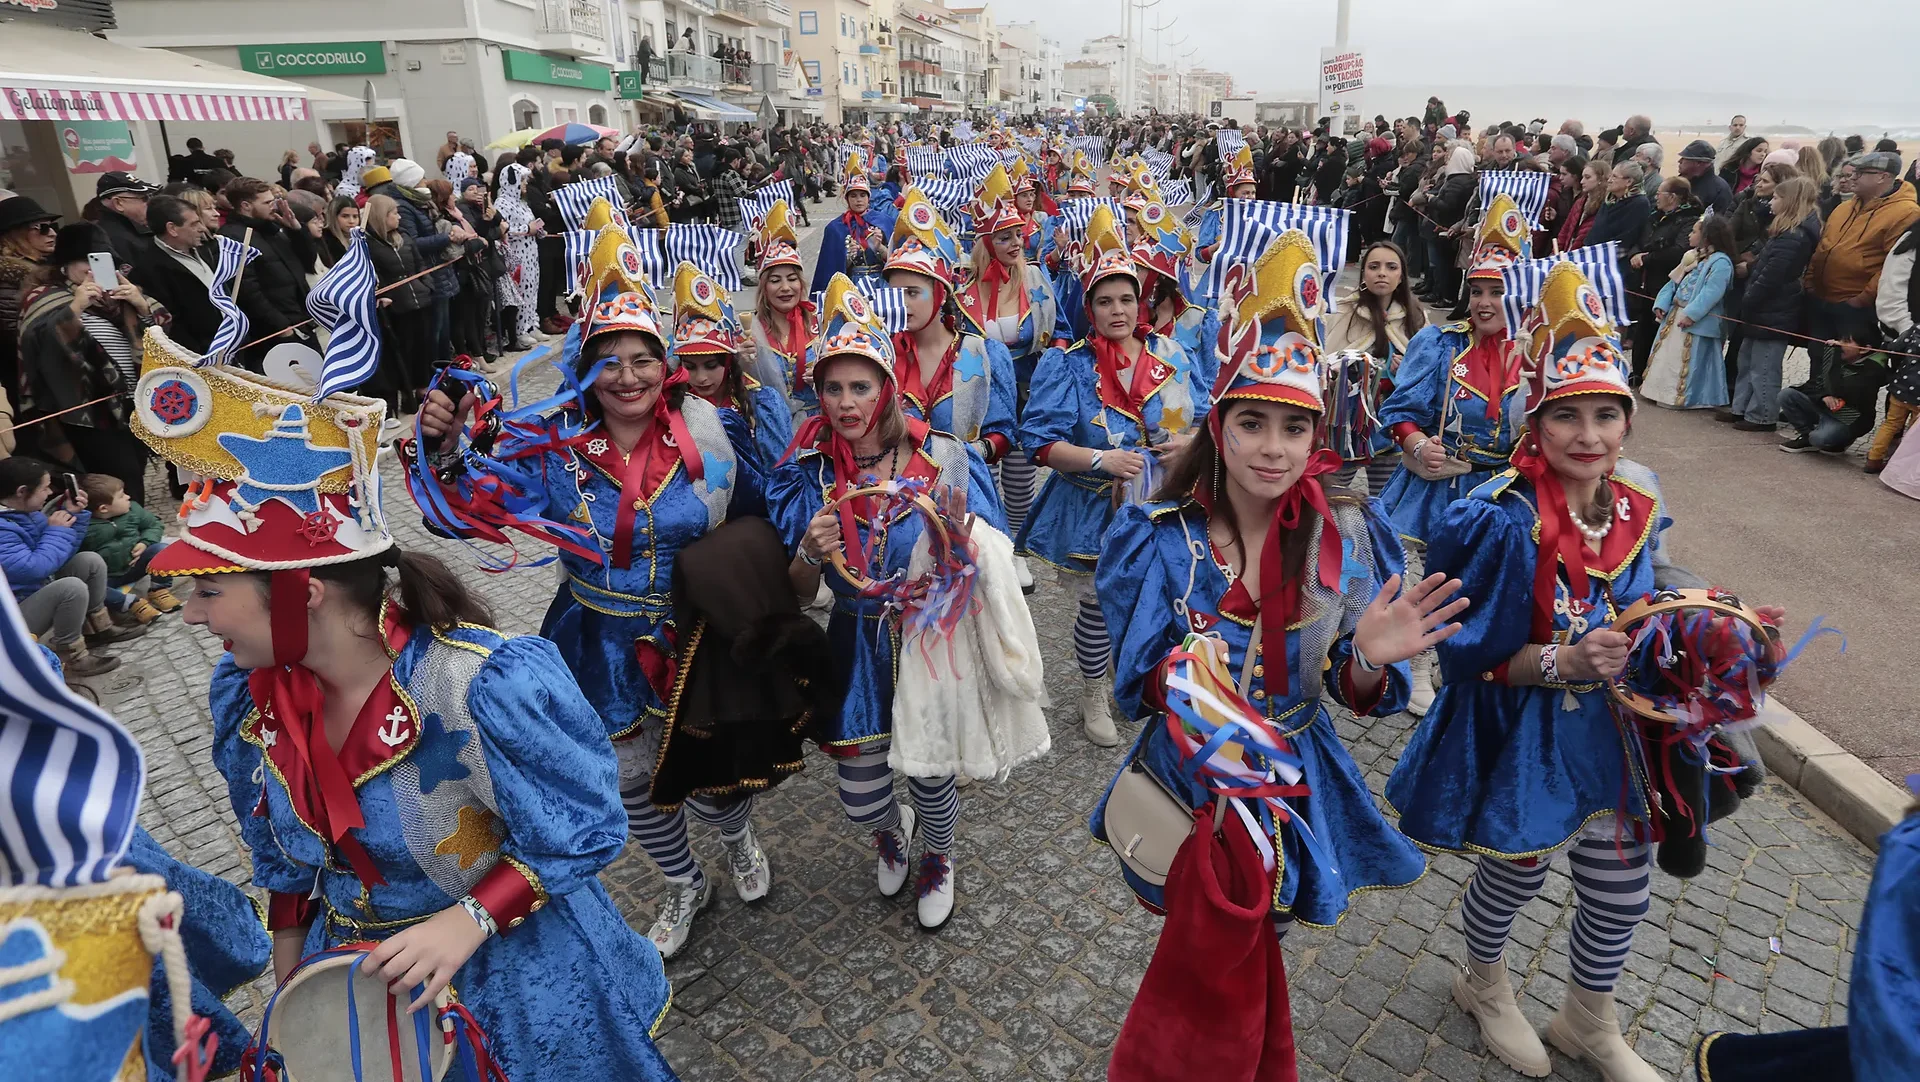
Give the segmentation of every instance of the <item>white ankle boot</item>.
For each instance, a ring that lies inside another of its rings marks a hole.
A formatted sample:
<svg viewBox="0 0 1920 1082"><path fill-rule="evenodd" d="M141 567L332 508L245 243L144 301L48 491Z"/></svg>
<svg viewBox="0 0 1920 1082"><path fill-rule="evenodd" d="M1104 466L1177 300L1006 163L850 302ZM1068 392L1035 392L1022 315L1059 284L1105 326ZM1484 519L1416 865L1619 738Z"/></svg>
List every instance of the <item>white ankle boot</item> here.
<svg viewBox="0 0 1920 1082"><path fill-rule="evenodd" d="M1487 1049L1509 1067L1528 1077L1545 1077L1551 1073L1551 1064L1544 1046L1518 1007L1504 959L1489 966L1470 959L1466 969L1455 977L1452 988L1453 997L1460 1008L1477 1020Z"/></svg>
<svg viewBox="0 0 1920 1082"><path fill-rule="evenodd" d="M1083 676L1081 706L1084 730L1088 740L1096 746L1113 747L1119 743L1119 736L1111 715L1111 696L1109 682L1105 679L1088 679Z"/></svg>
<svg viewBox="0 0 1920 1082"><path fill-rule="evenodd" d="M1415 655L1411 660L1411 687L1407 712L1416 717L1424 717L1434 698L1435 655L1430 649Z"/></svg>
<svg viewBox="0 0 1920 1082"><path fill-rule="evenodd" d="M899 809L899 826L893 830L879 830L874 832L874 840L878 850L877 865L877 883L881 894L886 897L896 896L905 885L911 865L909 853L915 831L916 813L912 806L902 805Z"/></svg>
<svg viewBox="0 0 1920 1082"><path fill-rule="evenodd" d="M1570 982L1561 1006L1547 1026L1548 1039L1564 1054L1584 1060L1598 1068L1605 1082L1662 1082L1661 1075L1628 1046L1621 1035L1613 993L1593 992Z"/></svg>
<svg viewBox="0 0 1920 1082"><path fill-rule="evenodd" d="M1023 594L1032 594L1035 589L1035 583L1028 560L1025 556L1015 556L1014 561L1017 582Z"/></svg>

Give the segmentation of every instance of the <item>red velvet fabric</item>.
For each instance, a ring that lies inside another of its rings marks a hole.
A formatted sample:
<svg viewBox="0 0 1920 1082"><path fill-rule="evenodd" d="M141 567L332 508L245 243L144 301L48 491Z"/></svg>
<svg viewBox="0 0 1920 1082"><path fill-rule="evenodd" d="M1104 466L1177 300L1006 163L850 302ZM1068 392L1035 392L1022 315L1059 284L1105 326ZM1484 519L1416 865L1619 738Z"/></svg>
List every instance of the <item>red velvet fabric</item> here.
<svg viewBox="0 0 1920 1082"><path fill-rule="evenodd" d="M1197 827L1176 855L1165 889L1167 915L1156 951L1117 1040L1107 1075L1110 1082L1298 1082L1284 963L1270 915L1274 872L1267 871L1238 817L1228 814L1221 837L1212 830L1212 807L1196 812Z"/></svg>

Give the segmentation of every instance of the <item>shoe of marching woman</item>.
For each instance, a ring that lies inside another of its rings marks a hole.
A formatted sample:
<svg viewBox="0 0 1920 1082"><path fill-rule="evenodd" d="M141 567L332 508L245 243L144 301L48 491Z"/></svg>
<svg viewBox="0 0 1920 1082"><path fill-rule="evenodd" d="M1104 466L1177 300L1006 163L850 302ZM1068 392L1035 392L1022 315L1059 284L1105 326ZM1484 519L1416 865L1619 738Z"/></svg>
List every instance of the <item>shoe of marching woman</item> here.
<svg viewBox="0 0 1920 1082"><path fill-rule="evenodd" d="M739 840L725 843L730 871L737 894L743 902L751 903L765 896L770 888L771 880L770 863L750 826Z"/></svg>
<svg viewBox="0 0 1920 1082"><path fill-rule="evenodd" d="M689 882L670 880L668 894L661 906L655 921L647 933L649 939L657 948L663 960L672 958L684 945L690 935L696 916L711 903L713 895L712 878L703 876L698 887Z"/></svg>
<svg viewBox="0 0 1920 1082"><path fill-rule="evenodd" d="M90 651L85 639L77 639L68 644L52 646L53 650L61 662L64 676L68 681L109 672L122 664L119 658Z"/></svg>
<svg viewBox="0 0 1920 1082"><path fill-rule="evenodd" d="M884 897L894 897L903 889L911 866L908 855L914 835L916 823L916 811L910 805L899 806L900 823L894 830L879 830L872 833L878 853L876 869L878 888Z"/></svg>
<svg viewBox="0 0 1920 1082"><path fill-rule="evenodd" d="M1467 967L1453 978L1452 993L1455 1002L1477 1021L1488 1050L1509 1067L1528 1077L1545 1077L1551 1073L1551 1064L1544 1045L1518 1007L1504 959L1489 966L1469 959Z"/></svg>
<svg viewBox="0 0 1920 1082"><path fill-rule="evenodd" d="M1031 595L1035 589L1035 583L1027 557L1015 556L1014 561L1017 582L1023 594Z"/></svg>
<svg viewBox="0 0 1920 1082"><path fill-rule="evenodd" d="M162 615L161 611L145 598L132 598L127 612L138 624L143 626L151 623Z"/></svg>
<svg viewBox="0 0 1920 1082"><path fill-rule="evenodd" d="M171 591L169 587L156 587L146 592L145 601L162 613L170 613L178 610L183 604Z"/></svg>
<svg viewBox="0 0 1920 1082"><path fill-rule="evenodd" d="M1119 743L1119 736L1111 715L1111 699L1110 688L1106 679L1089 679L1083 676L1081 706L1084 731L1088 741L1099 747L1113 747Z"/></svg>
<svg viewBox="0 0 1920 1082"><path fill-rule="evenodd" d="M955 873L950 854L929 851L922 856L916 885L917 907L917 919L922 928L930 931L940 928L951 916L955 902Z"/></svg>
<svg viewBox="0 0 1920 1082"><path fill-rule="evenodd" d="M89 613L85 624L84 639L89 646L100 646L141 637L148 633L148 628L138 624L135 618L128 616L131 626L122 625L103 605Z"/></svg>
<svg viewBox="0 0 1920 1082"><path fill-rule="evenodd" d="M1598 1069L1605 1082L1663 1082L1662 1076L1627 1045L1622 1037L1615 1009L1615 998L1612 992L1594 992L1569 982L1562 1004L1547 1026L1548 1039L1565 1055L1584 1060Z"/></svg>
<svg viewBox="0 0 1920 1082"><path fill-rule="evenodd" d="M1740 415L1735 413L1730 410L1722 409L1714 411L1713 418L1716 422L1725 423L1733 423L1742 419Z"/></svg>
<svg viewBox="0 0 1920 1082"><path fill-rule="evenodd" d="M1411 680L1410 695L1407 712L1415 717L1424 717L1431 705L1435 696L1432 677L1436 659L1432 650L1425 650L1411 658Z"/></svg>

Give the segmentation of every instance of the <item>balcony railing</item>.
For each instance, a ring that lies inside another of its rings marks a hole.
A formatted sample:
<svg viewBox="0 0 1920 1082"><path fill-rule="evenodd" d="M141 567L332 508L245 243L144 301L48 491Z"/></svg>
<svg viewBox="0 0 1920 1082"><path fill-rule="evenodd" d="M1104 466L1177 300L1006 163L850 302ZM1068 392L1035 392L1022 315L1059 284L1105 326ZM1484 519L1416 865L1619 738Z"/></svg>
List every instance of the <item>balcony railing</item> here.
<svg viewBox="0 0 1920 1082"><path fill-rule="evenodd" d="M879 47L873 43L867 42L863 42L858 47L858 52L863 55L878 55L879 51Z"/></svg>
<svg viewBox="0 0 1920 1082"><path fill-rule="evenodd" d="M574 34L605 42L606 33L604 9L594 0L542 0L543 32L551 34Z"/></svg>
<svg viewBox="0 0 1920 1082"><path fill-rule="evenodd" d="M660 83L704 87L716 87L729 84L753 85L756 68L776 68L778 65L724 62L716 58L684 53L670 53L663 57L656 57L649 63L646 80L649 85Z"/></svg>

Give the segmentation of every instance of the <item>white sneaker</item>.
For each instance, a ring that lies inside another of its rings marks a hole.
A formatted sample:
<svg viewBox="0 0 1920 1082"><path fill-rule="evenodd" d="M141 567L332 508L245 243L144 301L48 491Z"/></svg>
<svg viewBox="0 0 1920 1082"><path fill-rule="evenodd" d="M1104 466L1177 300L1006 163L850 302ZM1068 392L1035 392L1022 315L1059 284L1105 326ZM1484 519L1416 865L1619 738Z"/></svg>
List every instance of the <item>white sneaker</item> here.
<svg viewBox="0 0 1920 1082"><path fill-rule="evenodd" d="M877 879L880 892L884 897L895 897L905 884L910 868L908 853L914 835L916 814L912 807L904 804L899 807L900 824L896 830L879 830L874 832L874 842L879 852L877 862Z"/></svg>
<svg viewBox="0 0 1920 1082"><path fill-rule="evenodd" d="M698 888L688 883L669 880L669 891L659 910L656 920L648 931L648 938L657 948L663 960L672 958L684 945L689 937L696 915L711 903L713 892L711 879L703 877Z"/></svg>
<svg viewBox="0 0 1920 1082"><path fill-rule="evenodd" d="M919 875L916 886L918 920L923 929L934 930L942 926L950 917L955 904L955 874L949 854L928 852L921 858Z"/></svg>
<svg viewBox="0 0 1920 1082"><path fill-rule="evenodd" d="M1088 740L1098 747L1114 747L1121 741L1111 715L1111 697L1107 681L1083 678L1083 687L1081 701L1083 727Z"/></svg>
<svg viewBox="0 0 1920 1082"><path fill-rule="evenodd" d="M1425 716L1436 696L1433 684L1434 656L1431 651L1422 651L1410 661L1411 674L1409 703L1406 709L1408 713L1417 718Z"/></svg>
<svg viewBox="0 0 1920 1082"><path fill-rule="evenodd" d="M730 871L736 891L742 901L751 903L765 896L771 885L770 863L750 827L739 841L725 843Z"/></svg>
<svg viewBox="0 0 1920 1082"><path fill-rule="evenodd" d="M1035 581L1027 558L1023 556L1015 556L1014 561L1017 582L1023 594L1032 594L1035 589Z"/></svg>

